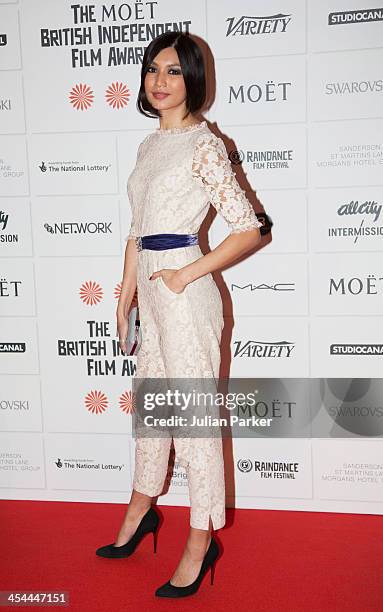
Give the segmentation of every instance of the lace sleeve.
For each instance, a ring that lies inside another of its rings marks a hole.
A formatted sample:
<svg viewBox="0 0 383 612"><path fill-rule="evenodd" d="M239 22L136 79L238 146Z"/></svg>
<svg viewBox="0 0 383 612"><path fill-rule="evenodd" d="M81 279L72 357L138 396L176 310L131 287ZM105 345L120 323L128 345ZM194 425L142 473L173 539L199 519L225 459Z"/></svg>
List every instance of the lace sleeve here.
<svg viewBox="0 0 383 612"><path fill-rule="evenodd" d="M136 221L133 207L131 206L131 213L132 215L130 227L128 231L128 235L125 236L124 241L126 242L130 239L134 238L138 235L136 225ZM140 144L138 148L137 153L136 164L139 159L141 152L142 152L144 143L148 140L149 135L145 137L145 138ZM129 186L127 190L130 203L131 201L129 197Z"/></svg>
<svg viewBox="0 0 383 612"><path fill-rule="evenodd" d="M222 139L212 133L202 135L197 141L193 158L192 172L193 176L205 190L217 212L221 214L231 229L230 234L251 230L262 226L243 190L239 185L233 171Z"/></svg>

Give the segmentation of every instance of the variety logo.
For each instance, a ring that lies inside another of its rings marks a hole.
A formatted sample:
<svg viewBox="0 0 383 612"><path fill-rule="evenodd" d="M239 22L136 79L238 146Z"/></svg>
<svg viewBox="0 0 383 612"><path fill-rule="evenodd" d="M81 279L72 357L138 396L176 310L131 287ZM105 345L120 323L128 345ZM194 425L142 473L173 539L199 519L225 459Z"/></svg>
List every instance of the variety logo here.
<svg viewBox="0 0 383 612"><path fill-rule="evenodd" d="M292 86L292 82L280 82L276 83L272 80L269 80L265 83L260 84L256 83L253 83L249 85L240 85L235 90L234 86L230 86L228 99L229 105L233 102L239 102L243 104L247 102L256 103L261 101L268 102L287 101L288 88Z"/></svg>
<svg viewBox="0 0 383 612"><path fill-rule="evenodd" d="M330 344L330 355L364 356L370 356L383 355L383 344Z"/></svg>
<svg viewBox="0 0 383 612"><path fill-rule="evenodd" d="M351 11L347 11L335 12L330 13L328 17L328 25L339 25L361 23L365 23L383 20L383 8L378 8L376 9L363 9Z"/></svg>
<svg viewBox="0 0 383 612"><path fill-rule="evenodd" d="M234 291L235 289L240 290L249 290L252 292L258 290L284 291L295 291L295 283L275 283L271 285L264 283L257 285L250 283L243 286L238 285L233 283L231 285L231 290Z"/></svg>
<svg viewBox="0 0 383 612"><path fill-rule="evenodd" d="M103 221L104 222L67 222L55 223L52 225L44 222L44 227L48 233L53 234L65 235L82 234L112 234L112 230L111 227L112 223Z"/></svg>
<svg viewBox="0 0 383 612"><path fill-rule="evenodd" d="M253 167L253 169L260 170L268 170L277 168L280 169L289 169L293 160L293 150L279 149L273 150L256 151L246 150L245 152L242 150L231 150L228 156L232 163L238 165L244 161Z"/></svg>
<svg viewBox="0 0 383 612"><path fill-rule="evenodd" d="M348 81L332 83L326 83L325 88L325 95L340 95L360 93L370 93L379 92L379 93L383 91L383 80L379 79L380 80L368 81Z"/></svg>
<svg viewBox="0 0 383 612"><path fill-rule="evenodd" d="M239 341L235 341L235 350L234 357L282 358L286 358L290 357L292 352L295 347L295 343L285 341L275 342L270 342L252 341L250 340L245 342Z"/></svg>
<svg viewBox="0 0 383 612"><path fill-rule="evenodd" d="M291 15L279 13L274 15L257 17L243 16L236 18L237 17L232 17L225 19L228 23L226 34L226 37L239 35L242 36L253 36L263 34L285 33L287 27L291 20Z"/></svg>
<svg viewBox="0 0 383 612"><path fill-rule="evenodd" d="M377 291L377 282L382 282L383 277L377 277L371 274L364 279L353 277L347 280L343 277L339 279L330 278L329 296L335 293L345 295L377 295L379 291ZM381 293L381 286L380 288L380 293Z"/></svg>

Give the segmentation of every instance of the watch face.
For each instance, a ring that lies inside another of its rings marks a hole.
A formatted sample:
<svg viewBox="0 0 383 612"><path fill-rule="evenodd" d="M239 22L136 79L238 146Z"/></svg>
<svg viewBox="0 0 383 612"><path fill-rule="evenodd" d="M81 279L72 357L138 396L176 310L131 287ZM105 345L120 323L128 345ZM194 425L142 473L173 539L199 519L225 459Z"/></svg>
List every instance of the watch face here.
<svg viewBox="0 0 383 612"><path fill-rule="evenodd" d="M142 338L139 315L138 307L134 306L131 310L129 314L128 323L127 348L127 355L136 355L140 349Z"/></svg>

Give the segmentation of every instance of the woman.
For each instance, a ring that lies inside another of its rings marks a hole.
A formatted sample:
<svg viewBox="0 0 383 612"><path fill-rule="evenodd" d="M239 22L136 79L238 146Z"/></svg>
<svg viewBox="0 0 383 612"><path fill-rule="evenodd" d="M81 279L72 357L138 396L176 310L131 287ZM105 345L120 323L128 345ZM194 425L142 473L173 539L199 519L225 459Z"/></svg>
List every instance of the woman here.
<svg viewBox="0 0 383 612"><path fill-rule="evenodd" d="M260 239L260 223L235 178L222 140L210 131L205 121L198 122L194 115L203 107L206 92L203 56L199 47L187 33L168 32L154 39L144 53L137 107L145 116L160 118L160 127L146 137L139 146L136 165L128 181L128 195L132 210L132 221L126 247L122 289L117 310L117 323L121 349L125 352L128 323L127 314L137 286L142 342L138 355L136 376L142 378L219 379L221 333L224 326L222 300L211 273L226 266L257 245ZM225 525L225 500L222 437L176 437L174 443L177 459L187 472L190 501L190 532L183 554L170 580L156 590L156 596L182 597L196 592L204 575L213 565L218 555L218 545L210 532ZM158 514L151 505L152 498L161 493L167 471L171 437L136 437L133 489L127 512L115 543L98 549L97 555L109 557L130 556L145 533L158 531ZM230 235L206 256L201 253L197 234L211 202L231 227Z"/></svg>

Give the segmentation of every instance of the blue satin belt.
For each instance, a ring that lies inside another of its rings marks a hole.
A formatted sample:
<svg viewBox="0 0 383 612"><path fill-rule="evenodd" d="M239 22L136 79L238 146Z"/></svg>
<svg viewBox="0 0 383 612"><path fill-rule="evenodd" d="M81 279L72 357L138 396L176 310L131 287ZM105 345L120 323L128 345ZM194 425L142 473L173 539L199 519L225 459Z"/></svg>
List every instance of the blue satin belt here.
<svg viewBox="0 0 383 612"><path fill-rule="evenodd" d="M169 234L164 233L160 234L156 234L136 237L135 239L138 252L144 249L157 250L162 250L190 246L198 244L198 234Z"/></svg>

